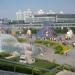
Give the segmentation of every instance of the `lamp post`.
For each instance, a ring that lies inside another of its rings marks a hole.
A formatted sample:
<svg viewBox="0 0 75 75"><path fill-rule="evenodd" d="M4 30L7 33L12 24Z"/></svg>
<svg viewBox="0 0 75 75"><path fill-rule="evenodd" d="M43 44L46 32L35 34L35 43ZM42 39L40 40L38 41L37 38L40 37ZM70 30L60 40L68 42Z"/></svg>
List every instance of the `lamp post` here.
<svg viewBox="0 0 75 75"><path fill-rule="evenodd" d="M19 32L20 34L21 37L21 31Z"/></svg>
<svg viewBox="0 0 75 75"><path fill-rule="evenodd" d="M16 71L16 65L14 65L14 74Z"/></svg>
<svg viewBox="0 0 75 75"><path fill-rule="evenodd" d="M47 30L45 34L47 40L48 37L48 32Z"/></svg>

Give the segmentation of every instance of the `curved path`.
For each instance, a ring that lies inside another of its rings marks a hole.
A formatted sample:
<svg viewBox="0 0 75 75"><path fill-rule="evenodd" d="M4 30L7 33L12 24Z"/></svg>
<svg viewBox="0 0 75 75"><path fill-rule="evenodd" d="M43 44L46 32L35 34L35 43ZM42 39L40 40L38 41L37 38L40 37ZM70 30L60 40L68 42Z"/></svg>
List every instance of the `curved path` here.
<svg viewBox="0 0 75 75"><path fill-rule="evenodd" d="M67 64L72 66L75 67L75 48L72 48L72 49L70 52L69 51L67 56L65 55L54 54L54 53L53 49L49 48L47 48L46 52L43 52L45 53L41 56L42 55L38 56L38 58L43 59L50 61L53 61L59 64Z"/></svg>

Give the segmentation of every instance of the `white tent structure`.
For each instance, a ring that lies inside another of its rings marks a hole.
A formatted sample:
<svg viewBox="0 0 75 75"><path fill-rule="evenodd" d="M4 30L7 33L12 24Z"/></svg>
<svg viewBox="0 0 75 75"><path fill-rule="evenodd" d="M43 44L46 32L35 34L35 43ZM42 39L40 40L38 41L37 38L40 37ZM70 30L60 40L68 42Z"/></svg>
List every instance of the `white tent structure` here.
<svg viewBox="0 0 75 75"><path fill-rule="evenodd" d="M73 36L73 31L70 29L69 29L66 35L66 39L71 39Z"/></svg>

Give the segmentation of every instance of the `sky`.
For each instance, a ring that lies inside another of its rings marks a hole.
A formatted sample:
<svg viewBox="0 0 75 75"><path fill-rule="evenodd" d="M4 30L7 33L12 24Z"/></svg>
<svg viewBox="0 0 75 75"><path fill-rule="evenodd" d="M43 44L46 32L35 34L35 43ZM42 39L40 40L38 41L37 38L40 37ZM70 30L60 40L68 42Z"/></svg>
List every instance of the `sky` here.
<svg viewBox="0 0 75 75"><path fill-rule="evenodd" d="M37 11L41 9L43 9L45 11L51 10L57 12L63 11L65 13L75 13L75 0L0 0L0 18L16 18L16 13L20 8L23 12L24 10L31 9L33 11Z"/></svg>

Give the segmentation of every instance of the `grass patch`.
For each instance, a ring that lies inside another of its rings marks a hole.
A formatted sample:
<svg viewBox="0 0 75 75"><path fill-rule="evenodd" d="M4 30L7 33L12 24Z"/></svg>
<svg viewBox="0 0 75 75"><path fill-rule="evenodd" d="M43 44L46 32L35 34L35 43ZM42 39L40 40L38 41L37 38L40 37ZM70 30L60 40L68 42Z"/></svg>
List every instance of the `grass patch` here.
<svg viewBox="0 0 75 75"><path fill-rule="evenodd" d="M45 45L47 47L53 47L57 45L59 45L59 43L55 41L47 40L35 40L34 43L36 44Z"/></svg>
<svg viewBox="0 0 75 75"><path fill-rule="evenodd" d="M51 72L47 72L40 75L56 75Z"/></svg>
<svg viewBox="0 0 75 75"><path fill-rule="evenodd" d="M0 58L4 58L10 56L12 55L8 52L0 52Z"/></svg>
<svg viewBox="0 0 75 75"><path fill-rule="evenodd" d="M15 68L15 72L23 73L28 74L32 74L33 72L33 75L56 75L56 73L57 73L63 70L63 69L68 70L74 72L75 72L75 68L68 65L61 65L63 66L53 63L54 62L49 62L45 60L37 59L36 58L36 62L30 65L26 64L25 66L25 64L21 64L16 62L8 61L9 60L0 59L0 70L3 70L10 71L14 72L14 68Z"/></svg>
<svg viewBox="0 0 75 75"><path fill-rule="evenodd" d="M68 46L63 45L59 44L61 45L57 45L54 49L55 54L62 54L67 53L70 49L70 47Z"/></svg>
<svg viewBox="0 0 75 75"><path fill-rule="evenodd" d="M47 40L36 40L33 42L37 45L41 45L39 46L43 45L47 47L52 47L53 48L55 53L58 54L63 54L67 52L71 49L71 47L67 45L63 45L55 41Z"/></svg>
<svg viewBox="0 0 75 75"><path fill-rule="evenodd" d="M26 65L28 64L24 65L26 64L21 64L10 61L6 60L1 60L0 58L0 69L3 70L10 71L14 71L14 66L15 68L15 72L24 73L28 74L32 74L32 71L34 75L41 75L46 73L50 71L46 71L45 69L49 69L50 70L56 67L57 65L58 67L58 64L52 63L45 60L37 59L35 63L31 65ZM53 75L52 73L51 75ZM49 72L49 74L50 74L50 73Z"/></svg>
<svg viewBox="0 0 75 75"><path fill-rule="evenodd" d="M35 63L31 64L32 66L41 68L50 69L54 68L59 65L52 62L46 61L47 60L36 59Z"/></svg>
<svg viewBox="0 0 75 75"><path fill-rule="evenodd" d="M23 38L17 38L18 42L23 43L27 42L27 39Z"/></svg>

